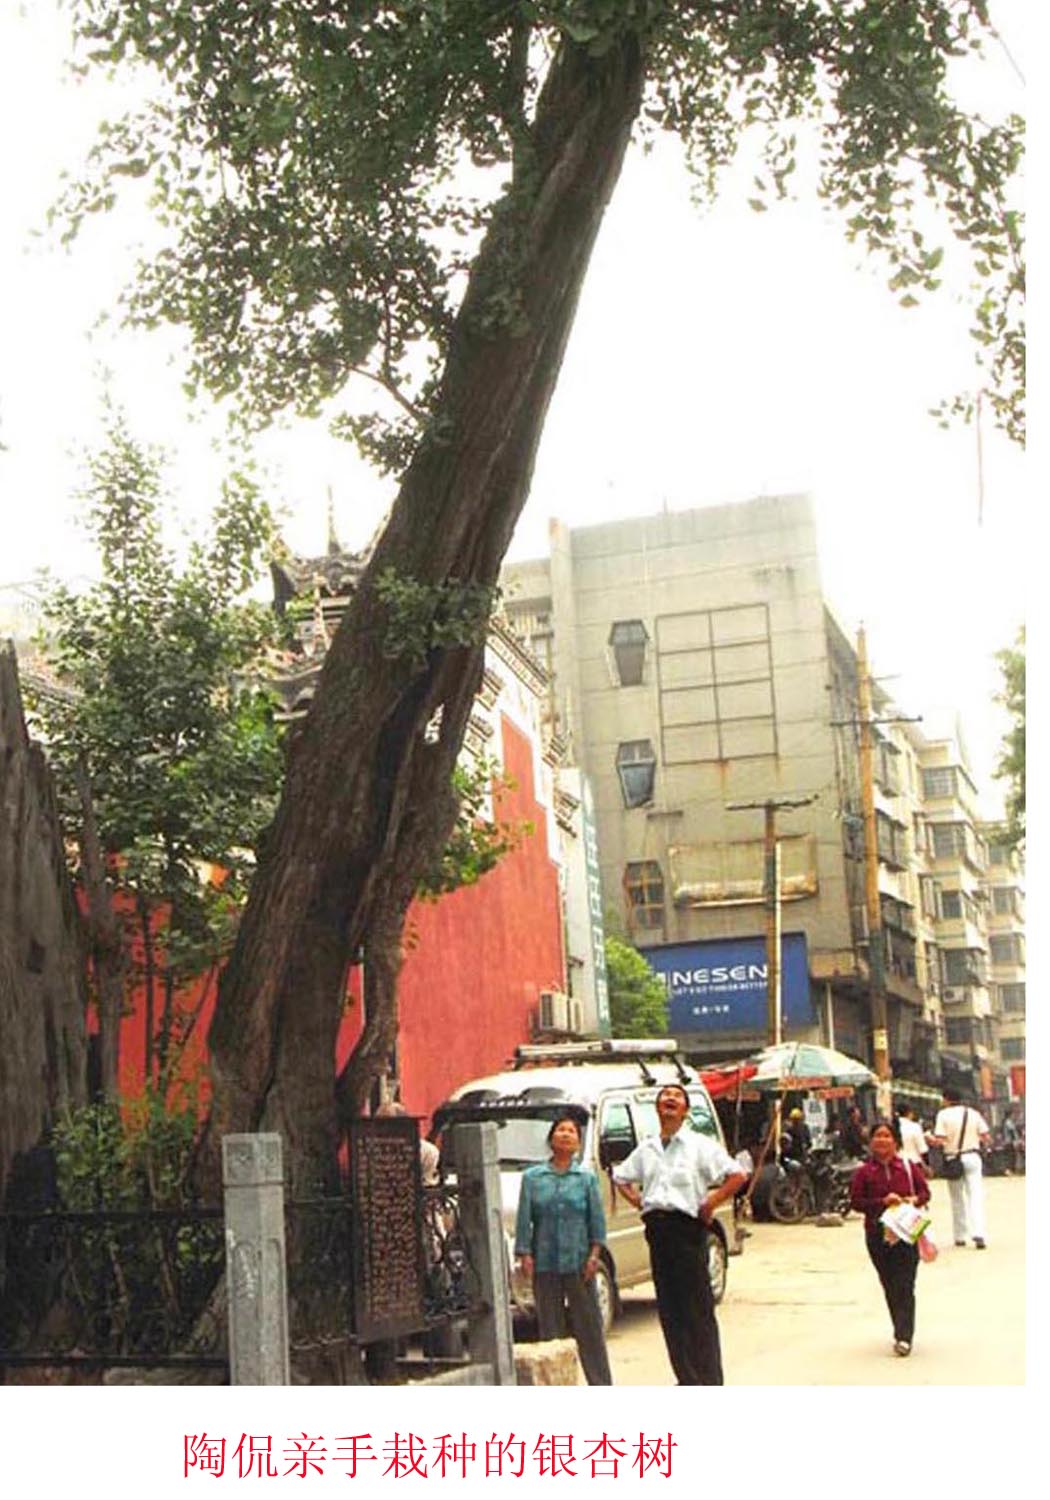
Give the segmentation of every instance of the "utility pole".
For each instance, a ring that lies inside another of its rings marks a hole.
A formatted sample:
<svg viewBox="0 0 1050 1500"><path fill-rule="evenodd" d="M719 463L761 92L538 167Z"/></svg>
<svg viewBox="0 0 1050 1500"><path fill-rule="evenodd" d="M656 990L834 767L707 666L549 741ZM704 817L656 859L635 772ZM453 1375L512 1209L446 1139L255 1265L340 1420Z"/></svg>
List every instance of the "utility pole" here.
<svg viewBox="0 0 1050 1500"><path fill-rule="evenodd" d="M874 794L872 727L872 697L865 631L863 626L858 629L857 646L860 768L865 856L865 883L868 941L870 1013L873 1062L877 1080L878 1113L887 1118L892 1114L892 1094L889 1049L883 934L879 885L879 862Z"/></svg>
<svg viewBox="0 0 1050 1500"><path fill-rule="evenodd" d="M764 811L764 878L763 883L767 972L767 1045L779 1045L782 1039L781 978L781 946L780 849L776 831L776 811L804 807L816 800L814 794L803 798L771 797L759 802L737 802L725 804L727 811L760 810Z"/></svg>

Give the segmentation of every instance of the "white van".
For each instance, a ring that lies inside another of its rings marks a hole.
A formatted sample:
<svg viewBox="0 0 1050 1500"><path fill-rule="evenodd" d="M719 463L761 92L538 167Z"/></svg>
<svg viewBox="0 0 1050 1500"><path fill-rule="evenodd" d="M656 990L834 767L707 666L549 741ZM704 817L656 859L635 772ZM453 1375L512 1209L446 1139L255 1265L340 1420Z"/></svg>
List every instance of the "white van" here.
<svg viewBox="0 0 1050 1500"><path fill-rule="evenodd" d="M518 1047L512 1070L476 1079L462 1086L433 1114L434 1132L442 1146L442 1166L455 1169L447 1154L446 1131L455 1124L493 1120L498 1128L503 1207L514 1309L525 1314L532 1312L531 1289L514 1267L513 1240L521 1178L525 1168L548 1158L547 1135L552 1119L561 1113L575 1114L581 1126L582 1164L595 1172L601 1182L607 1227L607 1248L597 1275L596 1291L607 1331L618 1311L618 1291L652 1279L641 1216L612 1185L611 1166L623 1160L641 1139L660 1131L654 1098L664 1083L683 1083L691 1100L688 1125L725 1143L709 1093L694 1070L681 1063L675 1040L602 1040ZM716 1302L725 1294L728 1254L736 1252L731 1204L719 1208L709 1236L709 1272Z"/></svg>

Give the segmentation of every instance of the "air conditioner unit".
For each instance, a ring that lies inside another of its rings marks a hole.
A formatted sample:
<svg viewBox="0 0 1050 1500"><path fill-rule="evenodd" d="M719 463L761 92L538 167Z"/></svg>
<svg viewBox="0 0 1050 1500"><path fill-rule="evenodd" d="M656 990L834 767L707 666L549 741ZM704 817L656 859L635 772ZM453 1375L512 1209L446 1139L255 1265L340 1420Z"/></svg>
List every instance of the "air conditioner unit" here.
<svg viewBox="0 0 1050 1500"><path fill-rule="evenodd" d="M539 1030L544 1031L568 1031L568 997L563 993L551 990L540 991L539 1000Z"/></svg>
<svg viewBox="0 0 1050 1500"><path fill-rule="evenodd" d="M583 1016L583 1006L581 1000L575 997L568 997L568 1029L575 1035L581 1035L584 1029Z"/></svg>

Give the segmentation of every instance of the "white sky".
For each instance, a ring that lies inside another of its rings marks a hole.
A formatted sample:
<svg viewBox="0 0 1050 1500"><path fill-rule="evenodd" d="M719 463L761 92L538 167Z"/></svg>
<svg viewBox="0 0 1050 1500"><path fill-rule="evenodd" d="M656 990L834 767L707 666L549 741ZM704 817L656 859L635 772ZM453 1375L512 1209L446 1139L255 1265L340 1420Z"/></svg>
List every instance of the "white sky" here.
<svg viewBox="0 0 1050 1500"><path fill-rule="evenodd" d="M991 812L1000 794L988 778L1005 722L990 701L1000 682L993 652L1011 642L1023 618L1024 457L987 425L984 436L984 519L978 525L976 444L973 429L941 430L926 412L938 399L976 384L966 310L946 290L916 310L900 310L875 269L809 201L757 215L746 207L747 178L707 213L691 207L684 170L670 151L630 157L598 244L512 557L543 554L549 515L572 525L779 492L810 491L817 507L826 593L847 629L866 622L874 667L907 712L923 713L927 732L941 732L957 709ZM6 226L0 238L0 408L1 586L28 578L43 564L68 577L90 569L90 557L73 523L77 448L95 439L103 367L140 435L179 450L180 513L194 519L210 508L218 465L206 449L217 422L190 418L179 389L179 336L92 329L128 276L128 244L149 230L131 211L100 221L68 255L28 244L55 193L59 170L76 167L99 113L113 106L101 80L79 85L63 76L68 21L52 0L0 1L0 136L7 144L0 175ZM259 451L289 512L285 533L293 548L311 553L323 546L327 486L332 486L338 530L348 546L366 542L392 493L318 426L293 425L260 441ZM1024 108L1023 88L1006 52L993 46L987 69L973 86L989 113ZM1024 66L1034 32L1022 0L999 0L992 9L1013 58Z"/></svg>

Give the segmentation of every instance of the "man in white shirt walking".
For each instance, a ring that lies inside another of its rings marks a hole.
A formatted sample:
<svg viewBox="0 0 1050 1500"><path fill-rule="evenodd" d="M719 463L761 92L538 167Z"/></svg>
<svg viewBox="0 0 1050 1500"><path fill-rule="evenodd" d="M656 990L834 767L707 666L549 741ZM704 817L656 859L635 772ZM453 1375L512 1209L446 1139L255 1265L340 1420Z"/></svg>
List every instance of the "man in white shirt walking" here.
<svg viewBox="0 0 1050 1500"><path fill-rule="evenodd" d="M715 1208L733 1197L747 1179L739 1165L718 1142L683 1126L690 1109L688 1094L680 1084L662 1086L655 1099L661 1134L644 1139L612 1173L624 1197L641 1210L653 1275L659 1315L670 1362L680 1385L720 1385L724 1383L718 1330L708 1269L707 1242L708 1226Z"/></svg>
<svg viewBox="0 0 1050 1500"><path fill-rule="evenodd" d="M904 1106L899 1112L898 1121L901 1143L901 1153L905 1160L923 1167L927 1167L928 1149L925 1133L915 1117L917 1112L910 1106Z"/></svg>
<svg viewBox="0 0 1050 1500"><path fill-rule="evenodd" d="M963 1247L971 1234L976 1249L986 1249L982 1161L980 1147L989 1141L990 1133L987 1123L977 1111L963 1104L957 1090L945 1088L943 1092L944 1103L936 1118L933 1130L927 1138L930 1143L940 1145L943 1149L946 1160L958 1157L962 1165L962 1177L948 1180L952 1212L954 1244Z"/></svg>

